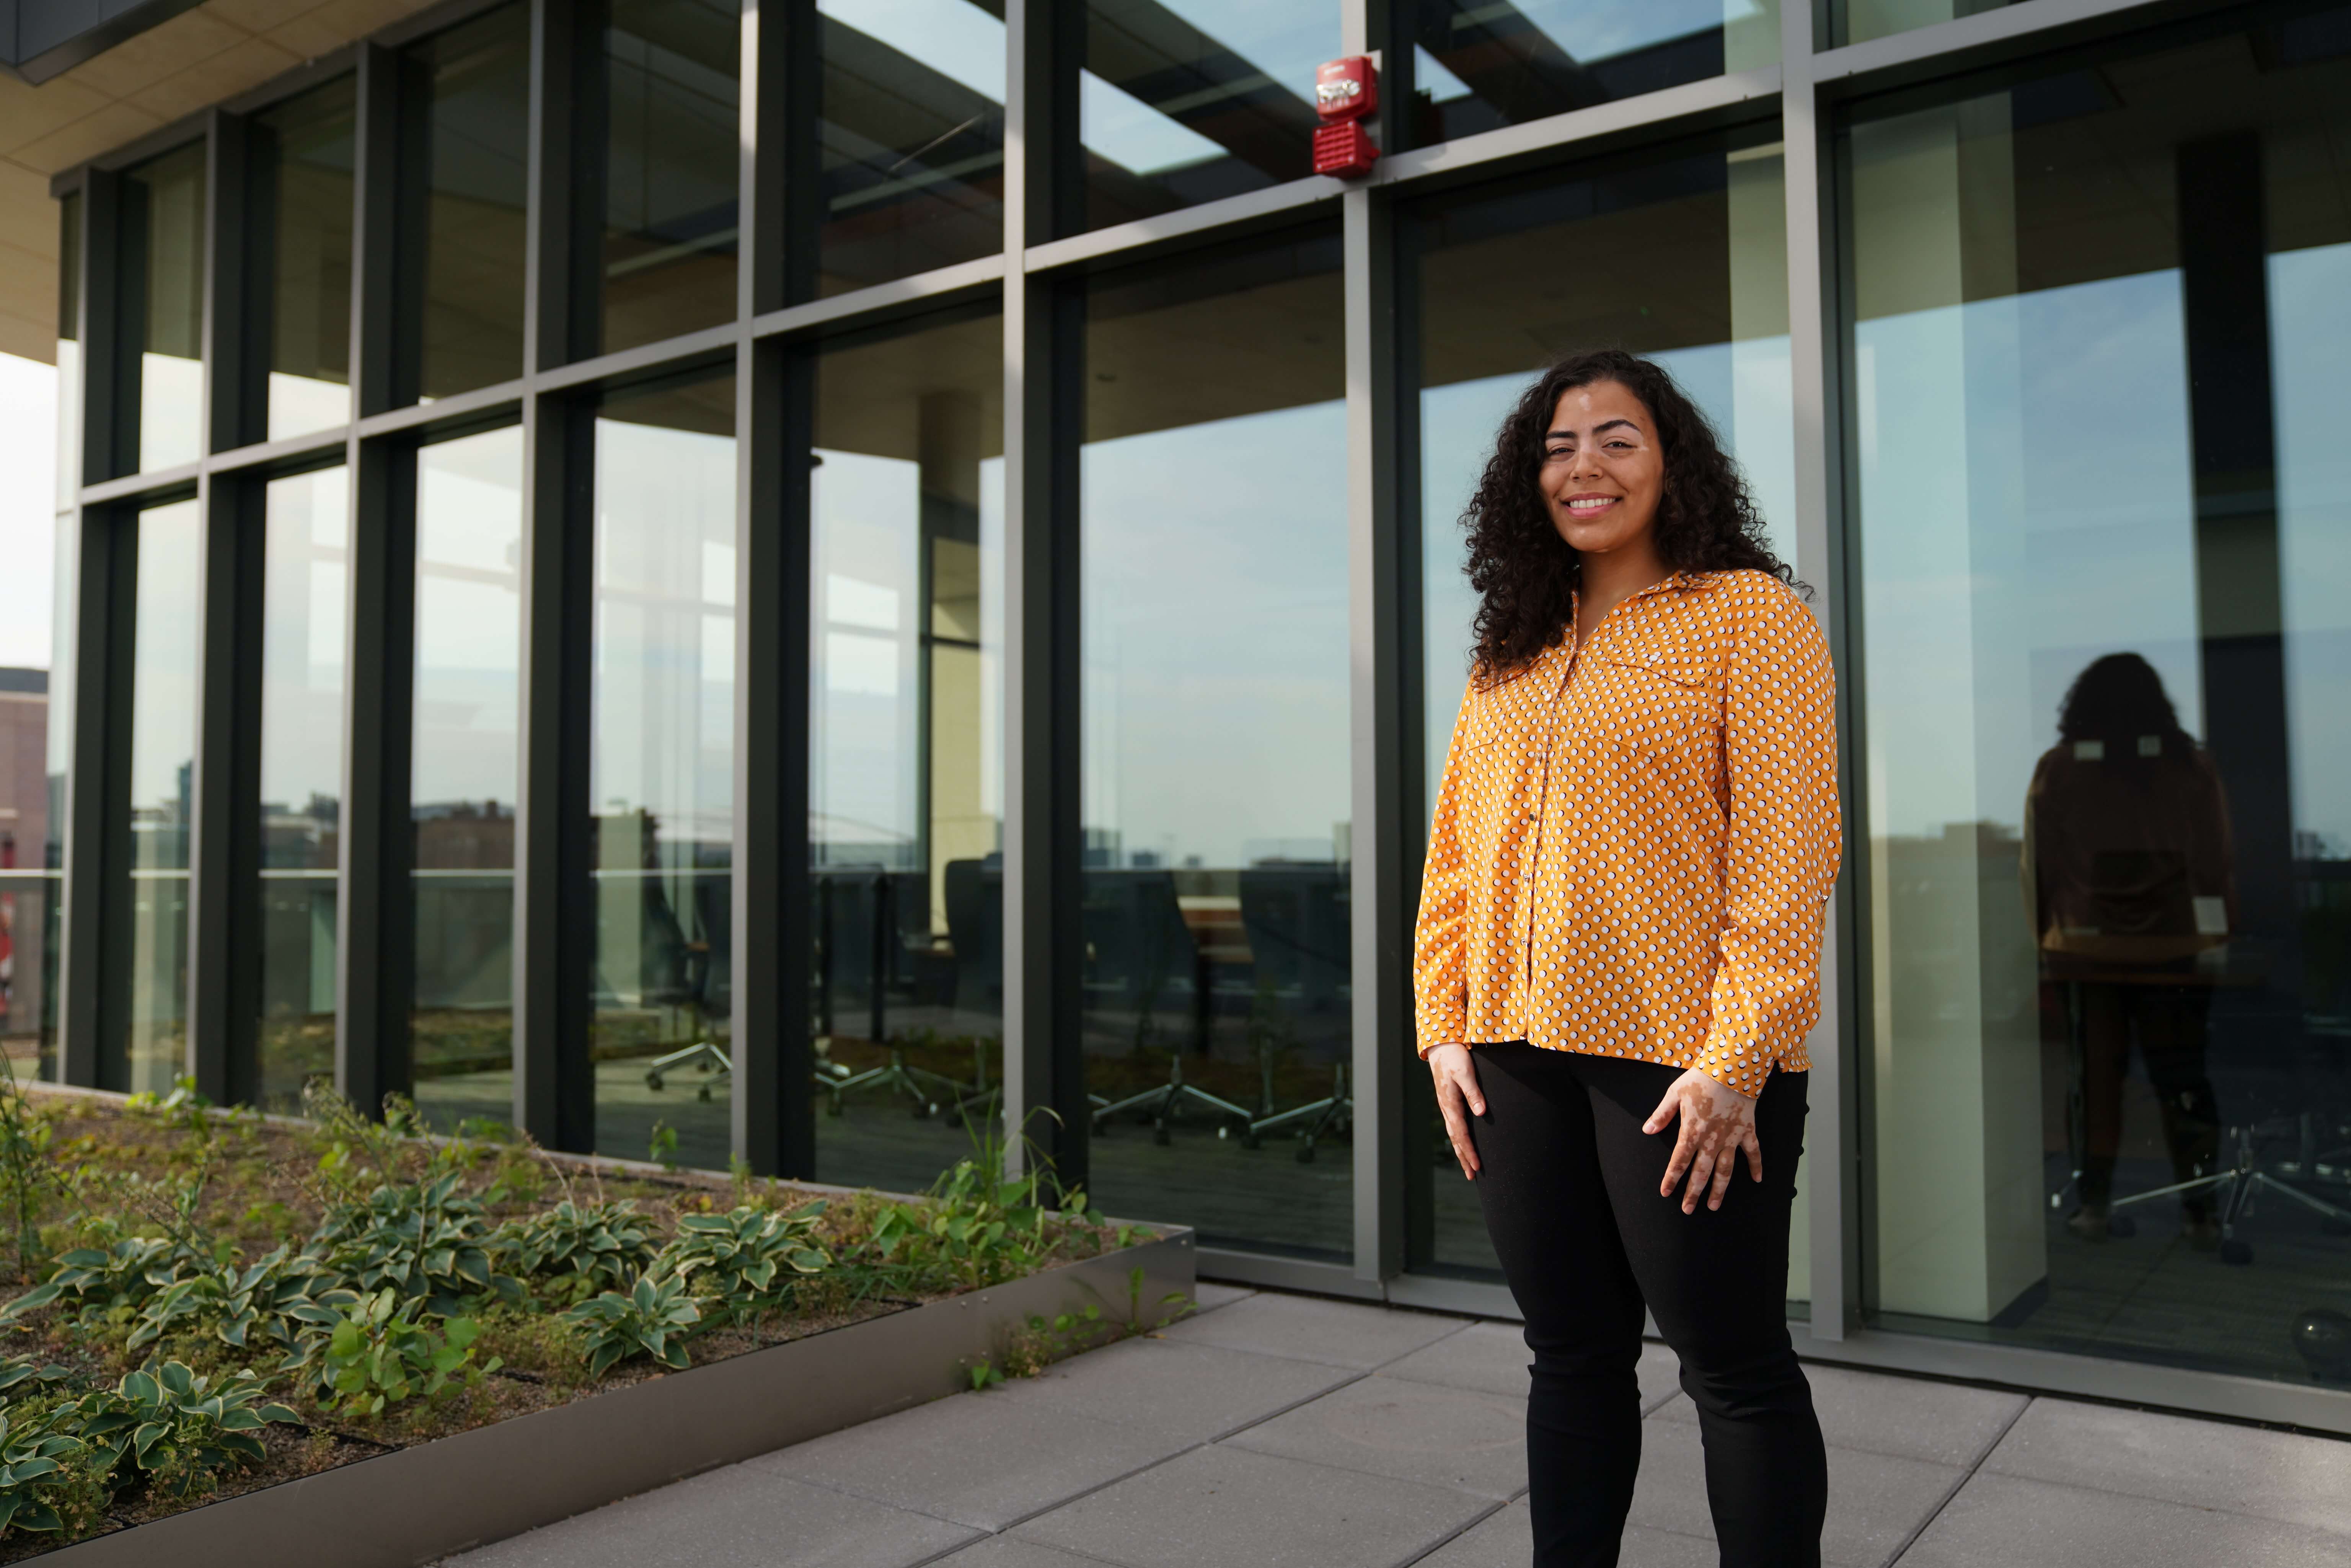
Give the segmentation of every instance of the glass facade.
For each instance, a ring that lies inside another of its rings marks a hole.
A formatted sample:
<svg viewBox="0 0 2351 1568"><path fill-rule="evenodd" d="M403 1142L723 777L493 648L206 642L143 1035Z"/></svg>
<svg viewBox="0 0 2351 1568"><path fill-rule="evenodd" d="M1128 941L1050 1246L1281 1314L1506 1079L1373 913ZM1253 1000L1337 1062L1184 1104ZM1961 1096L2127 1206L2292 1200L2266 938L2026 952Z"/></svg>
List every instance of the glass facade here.
<svg viewBox="0 0 2351 1568"><path fill-rule="evenodd" d="M1311 172L1311 138L1319 122L1312 103L1315 68L1340 54L1340 8L1327 0L1300 0L1279 5L1234 5L1226 0L1085 0L1082 16L1082 64L1073 58L1075 109L1068 228L1078 232L1124 223L1276 185Z"/></svg>
<svg viewBox="0 0 2351 1568"><path fill-rule="evenodd" d="M275 480L265 490L260 671L259 869L259 1094L266 1109L298 1109L305 1083L332 1077L337 993L336 942L348 606L350 596L350 476L336 466Z"/></svg>
<svg viewBox="0 0 2351 1568"><path fill-rule="evenodd" d="M809 823L814 937L810 966L824 1102L817 1127L817 1176L833 1183L919 1189L970 1149L969 1128L1000 1115L1003 889L1001 782L1002 446L1001 320L990 314L839 345L817 359L812 474Z"/></svg>
<svg viewBox="0 0 2351 1568"><path fill-rule="evenodd" d="M404 162L402 179L423 182L412 203L418 214L402 233L399 288L418 291L401 329L415 339L399 345L394 362L413 372L394 377L393 402L428 402L514 378L523 371L528 182L526 155L530 135L530 26L528 7L510 4L413 47L405 54L403 78L422 102L409 116L411 136L423 143L420 156Z"/></svg>
<svg viewBox="0 0 2351 1568"><path fill-rule="evenodd" d="M603 127L605 171L600 231L601 292L599 342L576 346L583 355L628 349L731 319L735 312L741 16L739 5L711 0L614 0L606 12L601 96L582 122Z"/></svg>
<svg viewBox="0 0 2351 1568"><path fill-rule="evenodd" d="M814 258L814 293L830 296L1001 251L1004 157L1005 33L1001 18L973 0L822 0L818 8L822 56L821 122L818 131L824 208ZM795 276L794 294L810 291Z"/></svg>
<svg viewBox="0 0 2351 1568"><path fill-rule="evenodd" d="M1344 394L1338 239L1320 232L1095 281L1086 300L1084 440L1080 472L1082 639L1084 1030L1095 1193L1114 1213L1144 1213L1179 1187L1206 1241L1343 1258L1351 1245L1350 945Z"/></svg>
<svg viewBox="0 0 2351 1568"><path fill-rule="evenodd" d="M728 1106L702 1074L726 1061L729 1027L736 573L734 390L731 378L719 376L610 396L596 413L592 736L587 788L596 931L590 1040L595 1066L595 1148L601 1153L716 1167L728 1157Z"/></svg>
<svg viewBox="0 0 2351 1568"><path fill-rule="evenodd" d="M269 352L256 371L263 377L261 429L242 434L273 441L345 423L351 416L350 373L356 81L347 77L256 116L253 127L255 230L248 253L266 272L254 293L265 300Z"/></svg>
<svg viewBox="0 0 2351 1568"><path fill-rule="evenodd" d="M1507 1313L1471 1189L1450 1171L1410 1044L1408 937L1434 772L1459 706L1473 612L1457 519L1505 406L1552 356L1615 344L1663 360L1714 422L1837 651L1848 810L1788 1297L1815 1348L2126 1400L2151 1362L2180 1403L2351 1431L2351 1403L2309 1379L2351 1237L2351 471L2336 432L2351 346L2351 6L2008 7L1996 72L1934 31L1988 5L1838 4L1812 49L1894 40L1777 77L1783 16L1768 0L1345 10L1324 0L819 1L764 33L714 0L611 0L580 28L539 28L513 3L361 59L397 156L356 158L353 83L308 76L243 106L265 176L218 258L247 281L248 451L203 441L205 146L68 173L63 382L103 440L61 480L59 610L40 873L0 863L13 971L5 1049L123 1089L222 1070L277 1104L406 1010L404 1074L435 1124L508 1121L550 1146L912 1189L1008 1121L1114 1214L1195 1225L1208 1274ZM1384 53L1386 159L1368 182L1309 180L1314 71L1346 38ZM190 973L191 892L246 919L244 836L259 828L257 969ZM405 784L340 777L351 712L407 725ZM359 601L410 668L349 643L353 545L382 546L405 591ZM413 923L413 958L337 948L337 898ZM392 266L353 267L353 213L392 214ZM410 814L413 852L372 841L371 787ZM205 626L208 591L259 607L250 635ZM390 1020L334 1016L352 991L392 997ZM22 1000L38 918L41 1023ZM778 113L741 113L753 68ZM70 649L102 655L78 701Z"/></svg>
<svg viewBox="0 0 2351 1568"><path fill-rule="evenodd" d="M1768 66L1780 60L1780 0L1534 0L1530 4L1495 5L1473 0L1419 0L1410 8L1414 36L1410 133L1415 145L1426 145L1623 99L1717 75Z"/></svg>
<svg viewBox="0 0 2351 1568"><path fill-rule="evenodd" d="M1854 124L1844 147L1851 175L1867 839L1867 1040L1878 1312L1926 1328L2279 1377L2303 1375L2294 1324L2351 1267L2344 1109L2351 1100L2351 471L2331 430L2351 390L2351 190L2335 157L2351 127L2351 54L2296 54L2260 30L2089 62ZM2216 51L2231 44L2272 67L2215 71Z"/></svg>
<svg viewBox="0 0 2351 1568"><path fill-rule="evenodd" d="M123 528L114 543L132 555L127 693L127 792L114 813L129 852L110 894L129 939L110 946L110 988L119 988L119 1029L101 1044L100 1086L129 1092L166 1092L185 1069L189 974L189 898L201 613L202 518L194 500L149 507Z"/></svg>
<svg viewBox="0 0 2351 1568"><path fill-rule="evenodd" d="M518 425L428 444L416 456L415 664L411 796L414 834L412 884L415 968L410 1025L413 1097L430 1124L452 1131L470 1118L504 1123L512 1115L514 867L519 762L523 444Z"/></svg>
<svg viewBox="0 0 2351 1568"><path fill-rule="evenodd" d="M188 464L199 458L204 444L203 339L207 268L205 260L206 149L199 141L129 171L122 181L121 264L125 273L124 316L118 327L126 350L120 372L133 383L121 393L134 471L146 472Z"/></svg>

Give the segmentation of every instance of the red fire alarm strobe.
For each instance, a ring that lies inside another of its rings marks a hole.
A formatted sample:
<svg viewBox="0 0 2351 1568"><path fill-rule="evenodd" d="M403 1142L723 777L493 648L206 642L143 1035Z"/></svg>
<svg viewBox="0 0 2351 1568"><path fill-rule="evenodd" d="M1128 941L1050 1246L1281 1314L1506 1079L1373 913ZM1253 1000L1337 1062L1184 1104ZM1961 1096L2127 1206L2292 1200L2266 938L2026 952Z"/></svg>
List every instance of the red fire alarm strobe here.
<svg viewBox="0 0 2351 1568"><path fill-rule="evenodd" d="M1363 123L1377 108L1377 74L1374 63L1369 57L1347 57L1326 63L1318 68L1315 99L1317 111L1323 123L1313 135L1313 172L1325 175L1354 177L1369 172L1379 155Z"/></svg>

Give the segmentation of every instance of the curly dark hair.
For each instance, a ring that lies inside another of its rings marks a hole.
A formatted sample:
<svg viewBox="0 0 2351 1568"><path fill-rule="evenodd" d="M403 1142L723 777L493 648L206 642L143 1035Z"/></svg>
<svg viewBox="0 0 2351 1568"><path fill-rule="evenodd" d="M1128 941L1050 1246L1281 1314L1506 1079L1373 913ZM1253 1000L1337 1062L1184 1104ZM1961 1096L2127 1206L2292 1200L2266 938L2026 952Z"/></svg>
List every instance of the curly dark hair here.
<svg viewBox="0 0 2351 1568"><path fill-rule="evenodd" d="M1607 380L1630 389L1653 416L1666 463L1663 492L1653 529L1658 554L1676 571L1756 570L1792 583L1792 573L1768 548L1761 517L1746 483L1707 417L1663 367L1621 349L1580 352L1561 360L1529 386L1500 427L1494 450L1460 518L1469 544L1467 574L1482 601L1475 620L1475 666L1482 683L1516 674L1565 636L1580 569L1578 554L1559 536L1538 483L1551 419L1563 392Z"/></svg>

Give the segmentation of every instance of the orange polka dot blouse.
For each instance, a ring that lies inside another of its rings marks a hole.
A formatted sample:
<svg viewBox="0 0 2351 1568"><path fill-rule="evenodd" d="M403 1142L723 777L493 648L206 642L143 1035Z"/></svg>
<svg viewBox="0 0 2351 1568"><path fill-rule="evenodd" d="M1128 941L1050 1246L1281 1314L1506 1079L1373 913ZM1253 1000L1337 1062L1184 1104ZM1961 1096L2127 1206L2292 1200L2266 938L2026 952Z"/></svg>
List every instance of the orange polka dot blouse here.
<svg viewBox="0 0 2351 1568"><path fill-rule="evenodd" d="M1617 605L1580 651L1570 635L1522 671L1489 686L1471 679L1448 750L1425 869L1415 963L1419 1046L1526 1040L1541 1047L1694 1067L1751 1096L1772 1070L1805 1071L1804 1036L1816 1019L1823 909L1841 858L1832 664L1816 621L1789 588L1760 571L1677 574Z"/></svg>

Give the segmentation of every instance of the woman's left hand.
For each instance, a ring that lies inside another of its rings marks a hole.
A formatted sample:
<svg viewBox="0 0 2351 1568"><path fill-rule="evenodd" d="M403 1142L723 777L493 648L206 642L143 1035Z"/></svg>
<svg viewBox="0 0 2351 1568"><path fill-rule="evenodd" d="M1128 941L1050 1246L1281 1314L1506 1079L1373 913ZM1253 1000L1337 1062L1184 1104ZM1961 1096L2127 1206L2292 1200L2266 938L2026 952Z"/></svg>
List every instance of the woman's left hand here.
<svg viewBox="0 0 2351 1568"><path fill-rule="evenodd" d="M1660 1187L1661 1196L1670 1197L1687 1171L1689 1180L1680 1206L1686 1215L1693 1212L1702 1192L1709 1209L1719 1209L1736 1169L1738 1152L1744 1149L1754 1181L1762 1180L1761 1156L1756 1129L1755 1101L1696 1069L1689 1069L1675 1081L1643 1127L1644 1133L1657 1134L1678 1119L1678 1136Z"/></svg>

